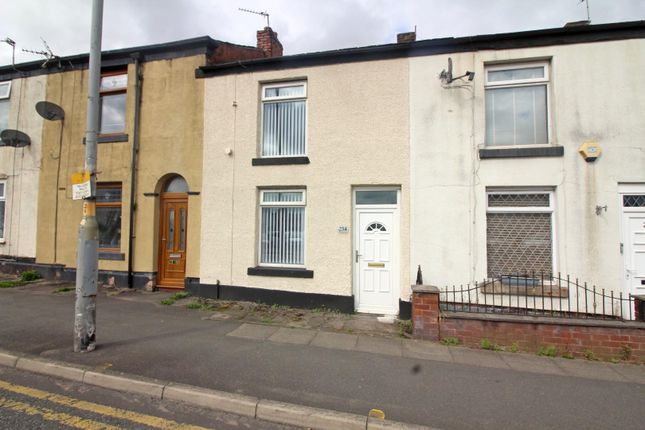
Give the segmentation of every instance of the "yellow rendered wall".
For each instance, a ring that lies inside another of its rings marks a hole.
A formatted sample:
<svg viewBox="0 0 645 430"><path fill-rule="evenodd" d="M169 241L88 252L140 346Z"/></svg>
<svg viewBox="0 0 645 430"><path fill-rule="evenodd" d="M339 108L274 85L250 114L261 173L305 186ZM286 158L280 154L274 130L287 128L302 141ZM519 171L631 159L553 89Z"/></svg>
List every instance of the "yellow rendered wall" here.
<svg viewBox="0 0 645 430"><path fill-rule="evenodd" d="M183 58L142 63L143 82L140 121L140 147L136 196L134 266L134 272L157 272L157 241L158 197L145 197L143 193L159 191L161 179L177 173L185 177L192 191L199 191L201 183L201 156L203 83L194 78L194 71L204 60L203 55ZM63 126L59 168L58 163L60 122L45 122L43 134L43 158L39 188L37 261L41 263L56 263L76 267L76 246L78 226L82 215L82 202L72 200L71 185L71 174L84 169L85 147L82 143L86 128L87 86L88 70L49 74L47 84L47 99L63 107L67 116ZM98 145L97 180L101 182L121 182L123 191L121 235L121 251L125 256L123 261L99 260L100 270L127 271L132 147L134 138L135 89L135 66L131 63L128 67L128 87L126 107L126 132L129 137L127 142L102 143ZM188 229L187 276L198 276L199 256L200 196L190 196L189 200ZM56 191L59 197L58 214L58 244L54 258ZM55 185L58 171L59 189Z"/></svg>

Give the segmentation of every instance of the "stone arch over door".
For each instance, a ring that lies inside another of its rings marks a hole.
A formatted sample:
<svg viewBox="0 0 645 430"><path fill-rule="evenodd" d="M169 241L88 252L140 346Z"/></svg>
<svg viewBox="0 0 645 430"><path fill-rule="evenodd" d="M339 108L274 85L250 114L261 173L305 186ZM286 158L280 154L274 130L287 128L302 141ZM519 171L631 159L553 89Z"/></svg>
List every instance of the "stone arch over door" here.
<svg viewBox="0 0 645 430"><path fill-rule="evenodd" d="M188 197L188 184L182 176L177 174L166 175L160 182L159 219L159 242L158 247L159 251L157 284L164 288L183 288L186 270L187 253Z"/></svg>

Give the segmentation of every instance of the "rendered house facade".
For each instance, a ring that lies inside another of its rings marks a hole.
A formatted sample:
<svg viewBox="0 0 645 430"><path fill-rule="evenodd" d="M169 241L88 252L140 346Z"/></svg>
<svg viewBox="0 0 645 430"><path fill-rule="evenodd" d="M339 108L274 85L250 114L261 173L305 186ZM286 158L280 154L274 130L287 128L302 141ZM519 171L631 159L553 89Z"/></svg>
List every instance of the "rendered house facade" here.
<svg viewBox="0 0 645 430"><path fill-rule="evenodd" d="M233 69L201 68L205 90L204 123L204 172L200 277L191 288L200 294L223 297L273 300L315 307L323 305L351 311L398 313L400 296L409 291L408 268L409 190L407 60L398 59L311 66L306 62L293 66L285 56L276 70L258 70L245 64ZM360 241L366 246L355 248L355 241ZM360 234L353 226L361 224Z"/></svg>
<svg viewBox="0 0 645 430"><path fill-rule="evenodd" d="M25 146L13 146L3 143L0 147L0 255L30 261L36 256L36 217L38 201L38 187L40 168L42 163L41 142L42 129L44 120L33 109L36 102L43 99L46 89L46 77L41 77L1 77L0 82L0 133L4 130L19 130L28 136L29 144Z"/></svg>
<svg viewBox="0 0 645 430"><path fill-rule="evenodd" d="M619 297L645 293L645 158L644 83L635 71L645 66L645 29L643 22L515 34L500 38L482 36L456 46L459 52L410 59L411 189L411 261L424 267L424 281L440 287L470 283L506 275L550 276L560 272ZM474 70L476 78L445 83L436 78L437 73L446 68L450 57L455 75Z"/></svg>

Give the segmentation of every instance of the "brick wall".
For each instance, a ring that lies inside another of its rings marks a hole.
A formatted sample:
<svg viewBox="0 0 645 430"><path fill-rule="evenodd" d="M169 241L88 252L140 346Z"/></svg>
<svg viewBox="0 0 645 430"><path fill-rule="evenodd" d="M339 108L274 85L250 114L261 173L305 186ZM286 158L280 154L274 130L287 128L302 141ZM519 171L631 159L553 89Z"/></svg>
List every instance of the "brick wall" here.
<svg viewBox="0 0 645 430"><path fill-rule="evenodd" d="M439 340L439 321L440 317L439 298L439 290L437 287L421 285L413 285L412 318L414 330L412 334L416 337L431 340Z"/></svg>
<svg viewBox="0 0 645 430"><path fill-rule="evenodd" d="M554 318L448 312L440 312L439 291L436 287L422 286L413 286L412 320L414 337L433 340L456 338L462 344L472 347L480 347L483 339L487 339L492 344L502 347L510 347L515 344L522 352L537 352L542 348L555 347L557 356L570 355L575 357L596 358L606 360L614 359L641 362L645 362L645 323L635 321L631 322L575 319L560 319Z"/></svg>
<svg viewBox="0 0 645 430"><path fill-rule="evenodd" d="M213 53L208 59L208 64L218 64L242 60L246 60L260 58L264 58L265 54L263 50L256 48L236 45L224 42L225 43L220 43Z"/></svg>
<svg viewBox="0 0 645 430"><path fill-rule="evenodd" d="M645 321L645 296L635 296L634 299L634 312L635 320L640 321Z"/></svg>
<svg viewBox="0 0 645 430"><path fill-rule="evenodd" d="M645 325L639 323L608 321L574 320L551 319L542 317L525 317L478 315L460 315L456 313L444 313L441 318L440 331L440 338L456 338L466 346L480 347L482 339L487 339L494 345L510 347L514 344L522 351L537 352L542 348L555 346L557 355L571 355L575 357L593 357L605 360L617 359L635 361L639 362L645 359Z"/></svg>
<svg viewBox="0 0 645 430"><path fill-rule="evenodd" d="M283 55L283 49L282 45L278 39L278 33L274 32L270 27L265 27L263 30L257 31L257 48L261 49L265 54L266 57L277 57Z"/></svg>

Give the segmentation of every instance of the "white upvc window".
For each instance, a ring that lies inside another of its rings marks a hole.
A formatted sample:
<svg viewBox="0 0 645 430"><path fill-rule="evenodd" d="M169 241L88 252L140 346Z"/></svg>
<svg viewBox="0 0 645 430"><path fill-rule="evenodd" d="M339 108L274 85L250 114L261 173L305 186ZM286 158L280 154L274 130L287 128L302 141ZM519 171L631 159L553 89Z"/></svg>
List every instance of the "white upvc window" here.
<svg viewBox="0 0 645 430"><path fill-rule="evenodd" d="M5 236L5 219L6 197L6 181L0 181L0 241L4 242Z"/></svg>
<svg viewBox="0 0 645 430"><path fill-rule="evenodd" d="M283 157L302 156L306 155L307 89L307 83L300 81L275 84L262 85L262 102L261 157Z"/></svg>
<svg viewBox="0 0 645 430"><path fill-rule="evenodd" d="M4 82L0 82L0 132L8 127L8 122L10 103L11 81L6 81Z"/></svg>
<svg viewBox="0 0 645 430"><path fill-rule="evenodd" d="M549 190L488 190L487 195L487 265L488 277L494 278L506 275L539 275L549 276L554 270L554 232L553 224L554 204L554 192Z"/></svg>
<svg viewBox="0 0 645 430"><path fill-rule="evenodd" d="M549 143L549 104L548 100L549 86L549 62L534 62L521 64L486 66L485 71L485 112L486 126L485 145L490 146L536 145Z"/></svg>
<svg viewBox="0 0 645 430"><path fill-rule="evenodd" d="M304 267L305 233L305 215L306 191L301 189L293 190L260 190L260 232L259 255L259 266L277 266Z"/></svg>

